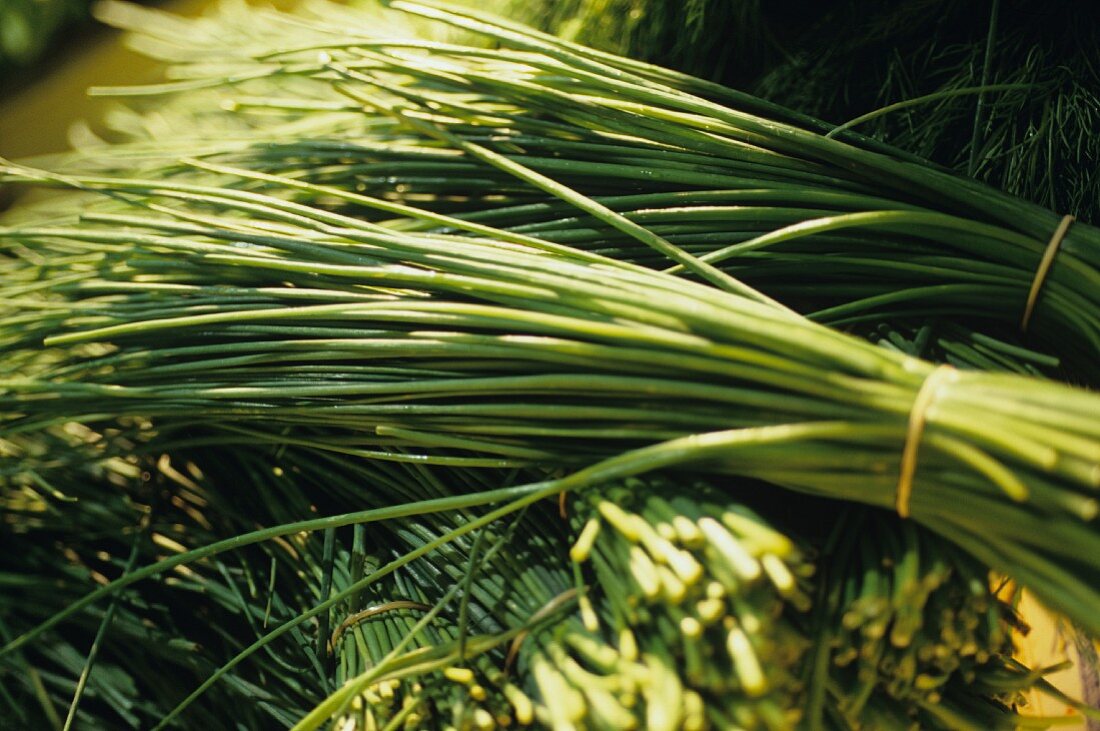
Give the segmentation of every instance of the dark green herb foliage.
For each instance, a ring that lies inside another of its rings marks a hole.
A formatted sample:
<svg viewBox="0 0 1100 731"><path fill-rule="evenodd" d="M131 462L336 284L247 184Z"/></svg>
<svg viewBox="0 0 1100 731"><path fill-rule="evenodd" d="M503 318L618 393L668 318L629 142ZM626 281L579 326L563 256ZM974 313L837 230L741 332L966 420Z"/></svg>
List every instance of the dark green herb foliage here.
<svg viewBox="0 0 1100 731"><path fill-rule="evenodd" d="M787 42L788 29L798 30L823 12L829 4L795 0L762 3L758 0L545 0L541 2L512 3L510 14L545 29L550 29L562 38L673 69L735 87L744 88L780 58L779 48ZM789 20L786 24L776 21L784 16Z"/></svg>
<svg viewBox="0 0 1100 731"><path fill-rule="evenodd" d="M1014 84L1019 88L941 98L885 115L858 129L1053 210L1094 222L1100 213L1100 181L1095 162L1100 155L1095 129L1100 122L1100 67L1095 50L1100 43L1100 7L1089 2L1014 0L981 3L935 0L908 4L854 2L842 3L819 23L852 29L830 44L797 46L791 62L773 67L755 87L759 94L837 123L894 102L988 84ZM824 93L841 85L842 93ZM804 38L809 43L814 34L808 30Z"/></svg>
<svg viewBox="0 0 1100 731"><path fill-rule="evenodd" d="M305 577L314 573L316 547L304 542L295 546L268 544L229 556L224 562L187 566L157 582L144 582L81 615L24 650L0 658L3 715L19 728L61 727L73 701L76 679L87 666L88 680L72 720L73 728L122 729L151 728L182 696L189 685L202 681L228 656L238 652L266 621L280 622L297 607L314 600ZM0 530L5 547L0 572L3 583L3 633L7 641L67 606L93 587L164 557L250 528L255 522L279 519L229 491L214 489L191 462L111 457L98 470L41 463L24 442L7 442L10 457L0 481L4 520ZM308 710L326 687L309 663L312 648L301 635L259 666L247 667L211 692L189 720L193 727L224 728L225 708L234 708L234 729L289 725ZM52 458L91 456L67 439L41 442ZM87 659L93 639L105 627L94 663ZM229 480L234 456L224 455L218 467ZM21 470L16 461L35 465L33 472Z"/></svg>
<svg viewBox="0 0 1100 731"><path fill-rule="evenodd" d="M81 22L90 20L91 0L5 0L0 5L0 92L6 91L11 82L21 74L27 74L31 66L42 59L56 42L61 31Z"/></svg>
<svg viewBox="0 0 1100 731"><path fill-rule="evenodd" d="M852 510L840 518L820 560L824 570L815 607L819 643L806 667L809 686L808 722L812 728L827 723L854 728L875 718L880 725L893 714L893 725L1012 728L1011 718L997 716L998 704L1002 713L1024 700L1019 695L1033 681L1011 660L1012 646L1009 629L1023 626L1008 606L993 596L987 572L980 564L910 524L875 512ZM983 707L992 715L984 721L960 720Z"/></svg>
<svg viewBox="0 0 1100 731"><path fill-rule="evenodd" d="M532 14L542 27L576 32L577 41L717 80L836 124L899 102L929 96L929 101L885 114L859 126L858 130L1051 209L1096 222L1100 213L1100 177L1095 170L1100 148L1095 131L1100 119L1100 70L1095 49L1100 45L1100 8L1094 2L1026 0L923 0L901 3L878 0L836 0L813 3L746 0L710 0L689 3L624 1L552 3L556 11ZM980 86L1009 84L1017 87L978 94L955 92Z"/></svg>

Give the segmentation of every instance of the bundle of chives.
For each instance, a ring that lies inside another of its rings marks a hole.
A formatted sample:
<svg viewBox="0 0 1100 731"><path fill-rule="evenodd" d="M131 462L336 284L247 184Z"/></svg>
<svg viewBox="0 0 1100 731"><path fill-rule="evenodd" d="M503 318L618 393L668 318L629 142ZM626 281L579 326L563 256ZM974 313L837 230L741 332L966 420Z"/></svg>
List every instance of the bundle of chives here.
<svg viewBox="0 0 1100 731"><path fill-rule="evenodd" d="M212 31L180 50L174 32L139 16L156 52L173 57L185 82L124 92L135 95L234 84L245 90L223 92L235 118L256 107L319 117L318 126L286 143L261 125L225 142L201 145L198 152L241 166L293 176L297 195L341 204L358 215L371 208L403 216L386 227L456 230L456 222L428 216L412 221L401 205L356 195L352 190L441 208L464 220L457 229L486 225L660 268L669 261L719 283L718 267L825 322L848 325L941 314L964 319L971 329L1003 335L1028 327L1035 343L1065 357L1074 377L1089 380L1100 340L1095 316L1100 240L1096 230L1080 223L1068 228L1049 274L1037 276L1041 256L1058 227L1058 216L914 162L826 138L813 122L715 86L569 44L467 11L446 12L433 4L397 3L402 9L479 32L518 51L504 51L412 40L380 40L351 26L295 21L302 45L288 48L284 31L259 29L227 51L222 37ZM134 164L126 152L94 147L90 154L102 164ZM181 142L160 142L160 158L175 162ZM262 189L273 184L256 175L246 185ZM249 80L267 97L246 97ZM157 158L158 144L142 143L147 155ZM313 188L311 181L334 186L338 193ZM1029 299L1035 307L1032 317L1023 316Z"/></svg>
<svg viewBox="0 0 1100 731"><path fill-rule="evenodd" d="M579 536L571 552L573 560L591 558L599 565L591 596L608 595L604 605L592 600L602 616L609 607L621 627L630 627L626 646L644 648L670 668L671 697L681 697L679 723L692 728L693 708L702 709L703 722L715 728L904 728L1015 728L1022 724L1050 721L1016 715L1021 693L1034 686L1051 691L1039 678L1010 659L1008 608L994 598L985 574L972 560L917 529L865 511L809 504L804 513L836 518L833 542L842 543L807 561L813 542L787 536L739 501L752 494L752 485L740 485L733 493L701 483L678 485L653 479L589 492L579 502L586 510L571 517ZM676 584L677 546L705 567L697 583ZM604 666L622 673L616 651L573 638L579 658L603 657ZM860 563L847 554L854 544L871 557ZM865 540L873 519L877 536L884 546ZM811 606L804 589L825 598ZM815 564L827 574L810 579ZM859 672L849 672L854 658Z"/></svg>
<svg viewBox="0 0 1100 731"><path fill-rule="evenodd" d="M230 189L75 176L70 183L123 196L146 211L137 216L88 215L79 226L15 227L2 232L35 276L77 251L91 257L67 270L79 280L58 286L29 320L18 303L2 324L17 353L47 333L46 365L36 373L1 381L5 434L37 429L59 421L147 417L164 433L215 420L226 439L288 441L370 457L404 459L392 447L412 448L422 460L461 465L584 465L602 457L632 471L688 461L814 493L888 507L898 502L900 459L915 398L935 368L824 328L759 298L754 291L735 294L566 247L451 235L394 232L326 210ZM902 510L995 567L1017 576L1053 605L1090 626L1095 626L1094 562L1098 437L1096 396L1058 385L1003 375L959 372L937 390L919 445L919 465L911 498L902 498ZM21 170L26 180L56 179Z"/></svg>
<svg viewBox="0 0 1100 731"><path fill-rule="evenodd" d="M1009 607L994 596L987 570L953 548L905 522L900 523L858 509L841 516L819 561L824 570L815 607L818 641L806 666L809 726L820 727L827 718L843 727L858 727L861 719L898 715L898 728L919 717L921 726L936 725L971 728L1016 728L1019 722L1008 710L1023 703L1022 693L1037 679L1011 660L1010 629L1022 626ZM985 702L975 703L976 695L986 694Z"/></svg>
<svg viewBox="0 0 1100 731"><path fill-rule="evenodd" d="M772 528L757 515L706 484L678 486L671 482L632 480L621 486L586 493L576 504L573 524L580 530L570 557L582 566L591 562L594 576L592 597L582 601L588 631L599 630L598 614L611 619L606 633L621 639L615 645L594 650L592 640L569 642L582 659L602 658L598 666L602 673L651 678L654 687L641 693L647 700L630 711L616 699L605 699L602 705L621 709L617 716L636 717L639 728L679 728L728 727L792 729L800 717L800 699L796 668L810 642L783 615L807 610L806 580L813 568L792 540ZM649 673L623 669L641 658ZM585 684L577 683L582 694L592 695Z"/></svg>

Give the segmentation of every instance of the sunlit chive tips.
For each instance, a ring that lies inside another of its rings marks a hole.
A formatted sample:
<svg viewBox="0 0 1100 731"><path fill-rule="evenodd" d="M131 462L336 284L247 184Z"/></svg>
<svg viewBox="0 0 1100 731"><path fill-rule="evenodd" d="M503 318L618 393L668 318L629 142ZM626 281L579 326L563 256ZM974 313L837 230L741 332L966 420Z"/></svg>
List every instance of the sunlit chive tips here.
<svg viewBox="0 0 1100 731"><path fill-rule="evenodd" d="M534 720L534 707L532 702L528 696L521 690L511 683L506 683L503 688L503 692L511 704L515 712L516 721L522 725L530 725Z"/></svg>
<svg viewBox="0 0 1100 731"><path fill-rule="evenodd" d="M737 575L746 580L753 580L760 576L761 570L759 562L754 559L738 540L731 535L719 522L709 517L704 517L697 522L712 548L726 561L729 566Z"/></svg>
<svg viewBox="0 0 1100 731"><path fill-rule="evenodd" d="M475 677L473 671L468 668L454 667L448 667L443 670L443 676L454 682L465 685L469 685L473 683Z"/></svg>
<svg viewBox="0 0 1100 731"><path fill-rule="evenodd" d="M625 537L629 540L636 541L640 539L640 530L643 524L636 521L634 516L627 513L615 504L605 500L600 502L597 507L601 515Z"/></svg>
<svg viewBox="0 0 1100 731"><path fill-rule="evenodd" d="M586 522L581 532L576 541L570 550L570 556L571 560L577 563L582 563L586 561L599 534L600 528L600 522L598 518L593 517Z"/></svg>
<svg viewBox="0 0 1100 731"><path fill-rule="evenodd" d="M746 694L753 696L761 695L766 691L767 683L765 676L750 642L746 634L741 628L735 626L728 630L726 646L727 650L734 663L739 680Z"/></svg>
<svg viewBox="0 0 1100 731"><path fill-rule="evenodd" d="M583 625L587 631L594 633L598 632L600 628L600 620L586 592L577 599Z"/></svg>
<svg viewBox="0 0 1100 731"><path fill-rule="evenodd" d="M657 596L661 589L661 581L656 566L644 549L636 545L629 548L630 561L630 569L635 580L646 598L651 599Z"/></svg>

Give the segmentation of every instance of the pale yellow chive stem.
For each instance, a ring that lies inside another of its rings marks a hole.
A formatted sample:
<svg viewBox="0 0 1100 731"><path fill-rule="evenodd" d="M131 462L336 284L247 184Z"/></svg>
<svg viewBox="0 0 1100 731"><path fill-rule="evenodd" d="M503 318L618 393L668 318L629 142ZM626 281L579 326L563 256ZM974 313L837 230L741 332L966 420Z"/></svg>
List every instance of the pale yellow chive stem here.
<svg viewBox="0 0 1100 731"><path fill-rule="evenodd" d="M635 545L630 547L630 559L629 564L631 572L646 598L651 599L657 596L660 591L660 580L655 566L649 556L641 547Z"/></svg>
<svg viewBox="0 0 1100 731"><path fill-rule="evenodd" d="M586 522L577 540L570 551L570 557L573 562L578 563L584 563L589 557L595 541L600 532L601 524L598 518L593 517Z"/></svg>
<svg viewBox="0 0 1100 731"><path fill-rule="evenodd" d="M618 716L613 709L608 711L612 704L618 705L614 700L614 693L623 691L622 676L614 671L607 675L593 674L560 647L551 646L548 650L551 660L558 671L562 673L571 684L580 690L587 699L587 712L592 715L594 721L598 720L602 712L607 711L613 716Z"/></svg>
<svg viewBox="0 0 1100 731"><path fill-rule="evenodd" d="M554 731L569 731L577 728L576 723L586 716L586 704L580 692L571 686L563 676L541 655L534 655L531 664L535 681L543 698L547 700L547 708Z"/></svg>
<svg viewBox="0 0 1100 731"><path fill-rule="evenodd" d="M452 667L447 667L442 672L444 677L454 682L465 685L469 685L473 683L474 679L474 672L468 668Z"/></svg>
<svg viewBox="0 0 1100 731"><path fill-rule="evenodd" d="M727 510L722 516L722 521L731 531L749 540L763 552L769 552L783 558L788 558L794 553L795 547L793 542L786 536L780 533L760 524L749 518Z"/></svg>
<svg viewBox="0 0 1100 731"><path fill-rule="evenodd" d="M474 727L480 731L491 731L496 728L496 722L492 715L482 708L477 708L473 714L473 721Z"/></svg>
<svg viewBox="0 0 1100 731"><path fill-rule="evenodd" d="M789 570L784 562L774 554L768 553L761 558L761 564L765 572L781 595L787 596L796 589L796 585L794 577Z"/></svg>
<svg viewBox="0 0 1100 731"><path fill-rule="evenodd" d="M703 567L691 554L686 551L676 549L674 553L667 557L668 563L677 574L680 579L688 586L694 585L703 575Z"/></svg>
<svg viewBox="0 0 1100 731"><path fill-rule="evenodd" d="M657 573L665 598L674 605L680 604L686 598L686 587L668 567L664 566L657 566Z"/></svg>
<svg viewBox="0 0 1100 731"><path fill-rule="evenodd" d="M699 620L693 617L688 616L682 618L680 622L680 629L682 634L686 637L692 639L702 636L703 627Z"/></svg>
<svg viewBox="0 0 1100 731"><path fill-rule="evenodd" d="M640 518L636 518L637 532L640 540L655 560L660 561L672 567L676 572L681 581L689 585L697 581L702 574L702 568L694 558L689 554L676 548L673 544L661 536L647 523Z"/></svg>
<svg viewBox="0 0 1100 731"><path fill-rule="evenodd" d="M677 540L678 536L673 526L669 523L661 522L656 525L655 528L658 535L663 539L670 542Z"/></svg>
<svg viewBox="0 0 1100 731"><path fill-rule="evenodd" d="M725 604L721 599L711 598L698 601L696 605L696 610L701 620L707 624L712 624L718 621L725 615Z"/></svg>
<svg viewBox="0 0 1100 731"><path fill-rule="evenodd" d="M636 717L631 713L609 692L599 687L585 687L585 692L592 710L592 715L601 722L603 727L614 729L618 731L633 731L638 725Z"/></svg>
<svg viewBox="0 0 1100 731"><path fill-rule="evenodd" d="M648 731L678 731L682 728L681 724L683 710L682 687L678 674L665 665L660 659L652 655L646 655L643 659L646 667L649 671L651 680L643 690L648 690L646 709L646 727Z"/></svg>
<svg viewBox="0 0 1100 731"><path fill-rule="evenodd" d="M586 593L579 596L579 608L583 625L587 631L594 633L599 632L599 622L598 617Z"/></svg>
<svg viewBox="0 0 1100 731"><path fill-rule="evenodd" d="M620 632L619 639L619 652L622 658L630 662L635 662L638 658L638 647L634 636L630 629L624 627Z"/></svg>
<svg viewBox="0 0 1100 731"><path fill-rule="evenodd" d="M747 580L753 580L759 577L761 573L761 566L748 552L729 532L722 524L710 517L704 517L697 522L710 544L729 565L736 574Z"/></svg>
<svg viewBox="0 0 1100 731"><path fill-rule="evenodd" d="M503 693L515 711L515 716L517 723L524 726L532 724L534 720L534 706L531 700L524 692L514 685L510 683L506 683L503 687Z"/></svg>
<svg viewBox="0 0 1100 731"><path fill-rule="evenodd" d="M602 642L598 642L592 638L578 633L569 633L564 638L566 643L580 654L584 660L603 672L613 672L620 658L617 650Z"/></svg>
<svg viewBox="0 0 1100 731"><path fill-rule="evenodd" d="M736 625L728 631L727 640L727 649L732 660L745 694L751 697L759 696L766 691L766 681L762 668L747 636L741 628Z"/></svg>
<svg viewBox="0 0 1100 731"><path fill-rule="evenodd" d="M601 501L597 506L600 513L608 522L626 538L631 541L637 541L639 538L637 523L633 518L637 517L627 513L613 503L606 501Z"/></svg>
<svg viewBox="0 0 1100 731"><path fill-rule="evenodd" d="M706 721L704 701L700 695L696 692L691 690L684 691L684 714L683 731L704 731L706 728Z"/></svg>
<svg viewBox="0 0 1100 731"><path fill-rule="evenodd" d="M742 597L732 597L730 600L733 610L733 614L743 631L750 635L758 635L763 631L764 625L758 612ZM730 621L734 621L731 616Z"/></svg>
<svg viewBox="0 0 1100 731"><path fill-rule="evenodd" d="M394 698L393 688L391 685L390 681L383 681L376 685L378 695L381 699L389 701Z"/></svg>
<svg viewBox="0 0 1100 731"><path fill-rule="evenodd" d="M672 525L676 532L681 542L688 547L699 547L704 543L705 539L701 531L695 523L685 516L681 515L676 515L673 519Z"/></svg>

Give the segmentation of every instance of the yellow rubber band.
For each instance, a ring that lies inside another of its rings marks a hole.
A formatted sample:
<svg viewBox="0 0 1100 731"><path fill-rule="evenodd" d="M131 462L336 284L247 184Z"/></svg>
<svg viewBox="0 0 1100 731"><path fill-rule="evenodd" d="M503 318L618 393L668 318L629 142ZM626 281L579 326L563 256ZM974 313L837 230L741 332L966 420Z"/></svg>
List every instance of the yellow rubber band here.
<svg viewBox="0 0 1100 731"><path fill-rule="evenodd" d="M1071 225L1076 220L1074 215L1065 215L1054 232L1041 259L1037 269L1030 289L1020 325L1021 332L1026 332L1029 322L1040 292L1061 243Z"/></svg>
<svg viewBox="0 0 1100 731"><path fill-rule="evenodd" d="M908 518L910 514L910 503L920 441L924 430L928 409L937 396L946 379L954 380L957 374L955 368L949 365L941 365L931 372L926 378L915 398L909 414L907 434L902 454L895 501L896 511L901 518Z"/></svg>

